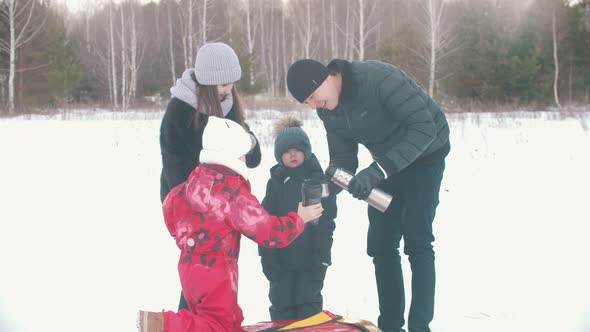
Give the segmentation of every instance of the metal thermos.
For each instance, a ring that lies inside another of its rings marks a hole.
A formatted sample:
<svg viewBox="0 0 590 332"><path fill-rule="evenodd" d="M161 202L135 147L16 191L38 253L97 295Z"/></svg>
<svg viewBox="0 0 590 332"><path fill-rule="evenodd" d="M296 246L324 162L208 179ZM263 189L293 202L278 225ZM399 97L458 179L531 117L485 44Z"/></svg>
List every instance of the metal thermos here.
<svg viewBox="0 0 590 332"><path fill-rule="evenodd" d="M373 188L368 198L365 200L368 204L382 212L384 212L389 206L392 200L392 196L378 188ZM350 181L354 176L354 175L343 169L330 165L325 172L328 178L334 183L340 187L348 191L348 185Z"/></svg>
<svg viewBox="0 0 590 332"><path fill-rule="evenodd" d="M301 189L302 195L302 206L308 206L313 205L321 202L322 198L329 197L328 181L323 178L311 178L305 180L302 185ZM319 218L318 218L309 222L310 224L314 225L318 224Z"/></svg>

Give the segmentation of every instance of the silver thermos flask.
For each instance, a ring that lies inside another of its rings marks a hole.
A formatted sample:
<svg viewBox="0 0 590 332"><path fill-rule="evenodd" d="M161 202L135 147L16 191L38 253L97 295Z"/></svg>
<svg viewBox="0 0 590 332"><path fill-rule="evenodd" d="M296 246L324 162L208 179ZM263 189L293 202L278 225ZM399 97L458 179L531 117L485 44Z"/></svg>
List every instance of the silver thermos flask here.
<svg viewBox="0 0 590 332"><path fill-rule="evenodd" d="M389 206L392 200L392 196L385 192L377 188L373 188L368 198L365 200L368 204L382 212L384 212ZM343 169L330 165L325 172L327 177L334 183L343 189L348 190L348 185L350 181L354 175Z"/></svg>

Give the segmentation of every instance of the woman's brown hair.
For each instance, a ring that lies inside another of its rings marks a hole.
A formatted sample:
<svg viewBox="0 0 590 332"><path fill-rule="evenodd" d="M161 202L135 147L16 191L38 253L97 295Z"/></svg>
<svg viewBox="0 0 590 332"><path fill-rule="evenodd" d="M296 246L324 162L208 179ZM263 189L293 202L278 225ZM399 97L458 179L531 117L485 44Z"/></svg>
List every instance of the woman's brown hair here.
<svg viewBox="0 0 590 332"><path fill-rule="evenodd" d="M195 128L199 127L200 118L199 113L202 113L211 116L216 116L222 118L224 117L220 101L219 102L216 86L205 86L201 85L198 90L197 99L198 100L197 113L195 117L194 124ZM243 110L235 84L231 90L233 101L233 106L235 113L235 118L231 119L245 127L245 124Z"/></svg>

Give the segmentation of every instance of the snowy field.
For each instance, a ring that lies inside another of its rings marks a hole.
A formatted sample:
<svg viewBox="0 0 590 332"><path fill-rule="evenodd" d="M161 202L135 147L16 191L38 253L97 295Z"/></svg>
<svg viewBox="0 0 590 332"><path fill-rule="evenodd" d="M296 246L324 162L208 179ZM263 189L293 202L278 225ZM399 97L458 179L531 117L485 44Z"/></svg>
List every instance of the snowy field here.
<svg viewBox="0 0 590 332"><path fill-rule="evenodd" d="M158 140L161 113L67 114L0 120L0 332L33 332L50 331L73 332L135 331L136 310L176 309L180 290L176 269L178 250L166 231L161 215L159 197L159 175L161 167ZM436 315L431 327L434 332L551 331L590 332L590 216L590 113L569 114L516 112L508 114L449 114L452 143L435 223L437 278ZM366 205L344 193L339 196L339 212L333 252L333 265L328 271L324 293L326 309L350 317L377 321L378 309L372 264L365 251L367 225ZM267 283L262 273L254 243L243 237L240 261L240 302L248 324L268 319ZM249 123L263 144L263 163L251 173L254 194L262 199L269 168L275 163L269 131L279 111L250 112ZM323 127L310 110L304 125L315 144L313 150L325 167L328 160ZM370 164L368 152L361 150L361 167ZM406 285L410 285L409 263L404 259Z"/></svg>

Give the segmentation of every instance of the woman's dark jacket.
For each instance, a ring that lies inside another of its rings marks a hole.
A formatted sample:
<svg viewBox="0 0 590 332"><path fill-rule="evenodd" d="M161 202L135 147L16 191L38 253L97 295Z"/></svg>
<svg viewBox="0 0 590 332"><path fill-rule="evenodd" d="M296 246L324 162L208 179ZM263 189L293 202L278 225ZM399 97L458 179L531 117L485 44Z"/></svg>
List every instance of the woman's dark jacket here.
<svg viewBox="0 0 590 332"><path fill-rule="evenodd" d="M263 259L263 264L270 264L286 270L297 270L307 268L315 264L331 265L331 253L332 237L335 227L335 220L337 212L335 195L322 199L323 213L316 225L307 224L306 229L290 246L280 249L270 249L259 246L259 252ZM323 170L315 155L311 154L304 164L296 168L287 168L279 164L272 167L270 171L271 176L267 184L266 192L262 204L269 214L280 216L286 215L290 212L296 212L302 199L301 187L305 179L323 177Z"/></svg>
<svg viewBox="0 0 590 332"><path fill-rule="evenodd" d="M199 127L195 129L194 124L196 112L195 108L174 96L168 104L160 128L160 145L162 160L162 170L160 184L160 197L162 202L170 190L187 179L190 173L199 163L199 156L202 149L202 135L207 116L200 112ZM258 140L256 145L249 153L246 157L246 165L251 168L258 166L261 160L261 152ZM224 118L235 120L236 112L235 105Z"/></svg>

